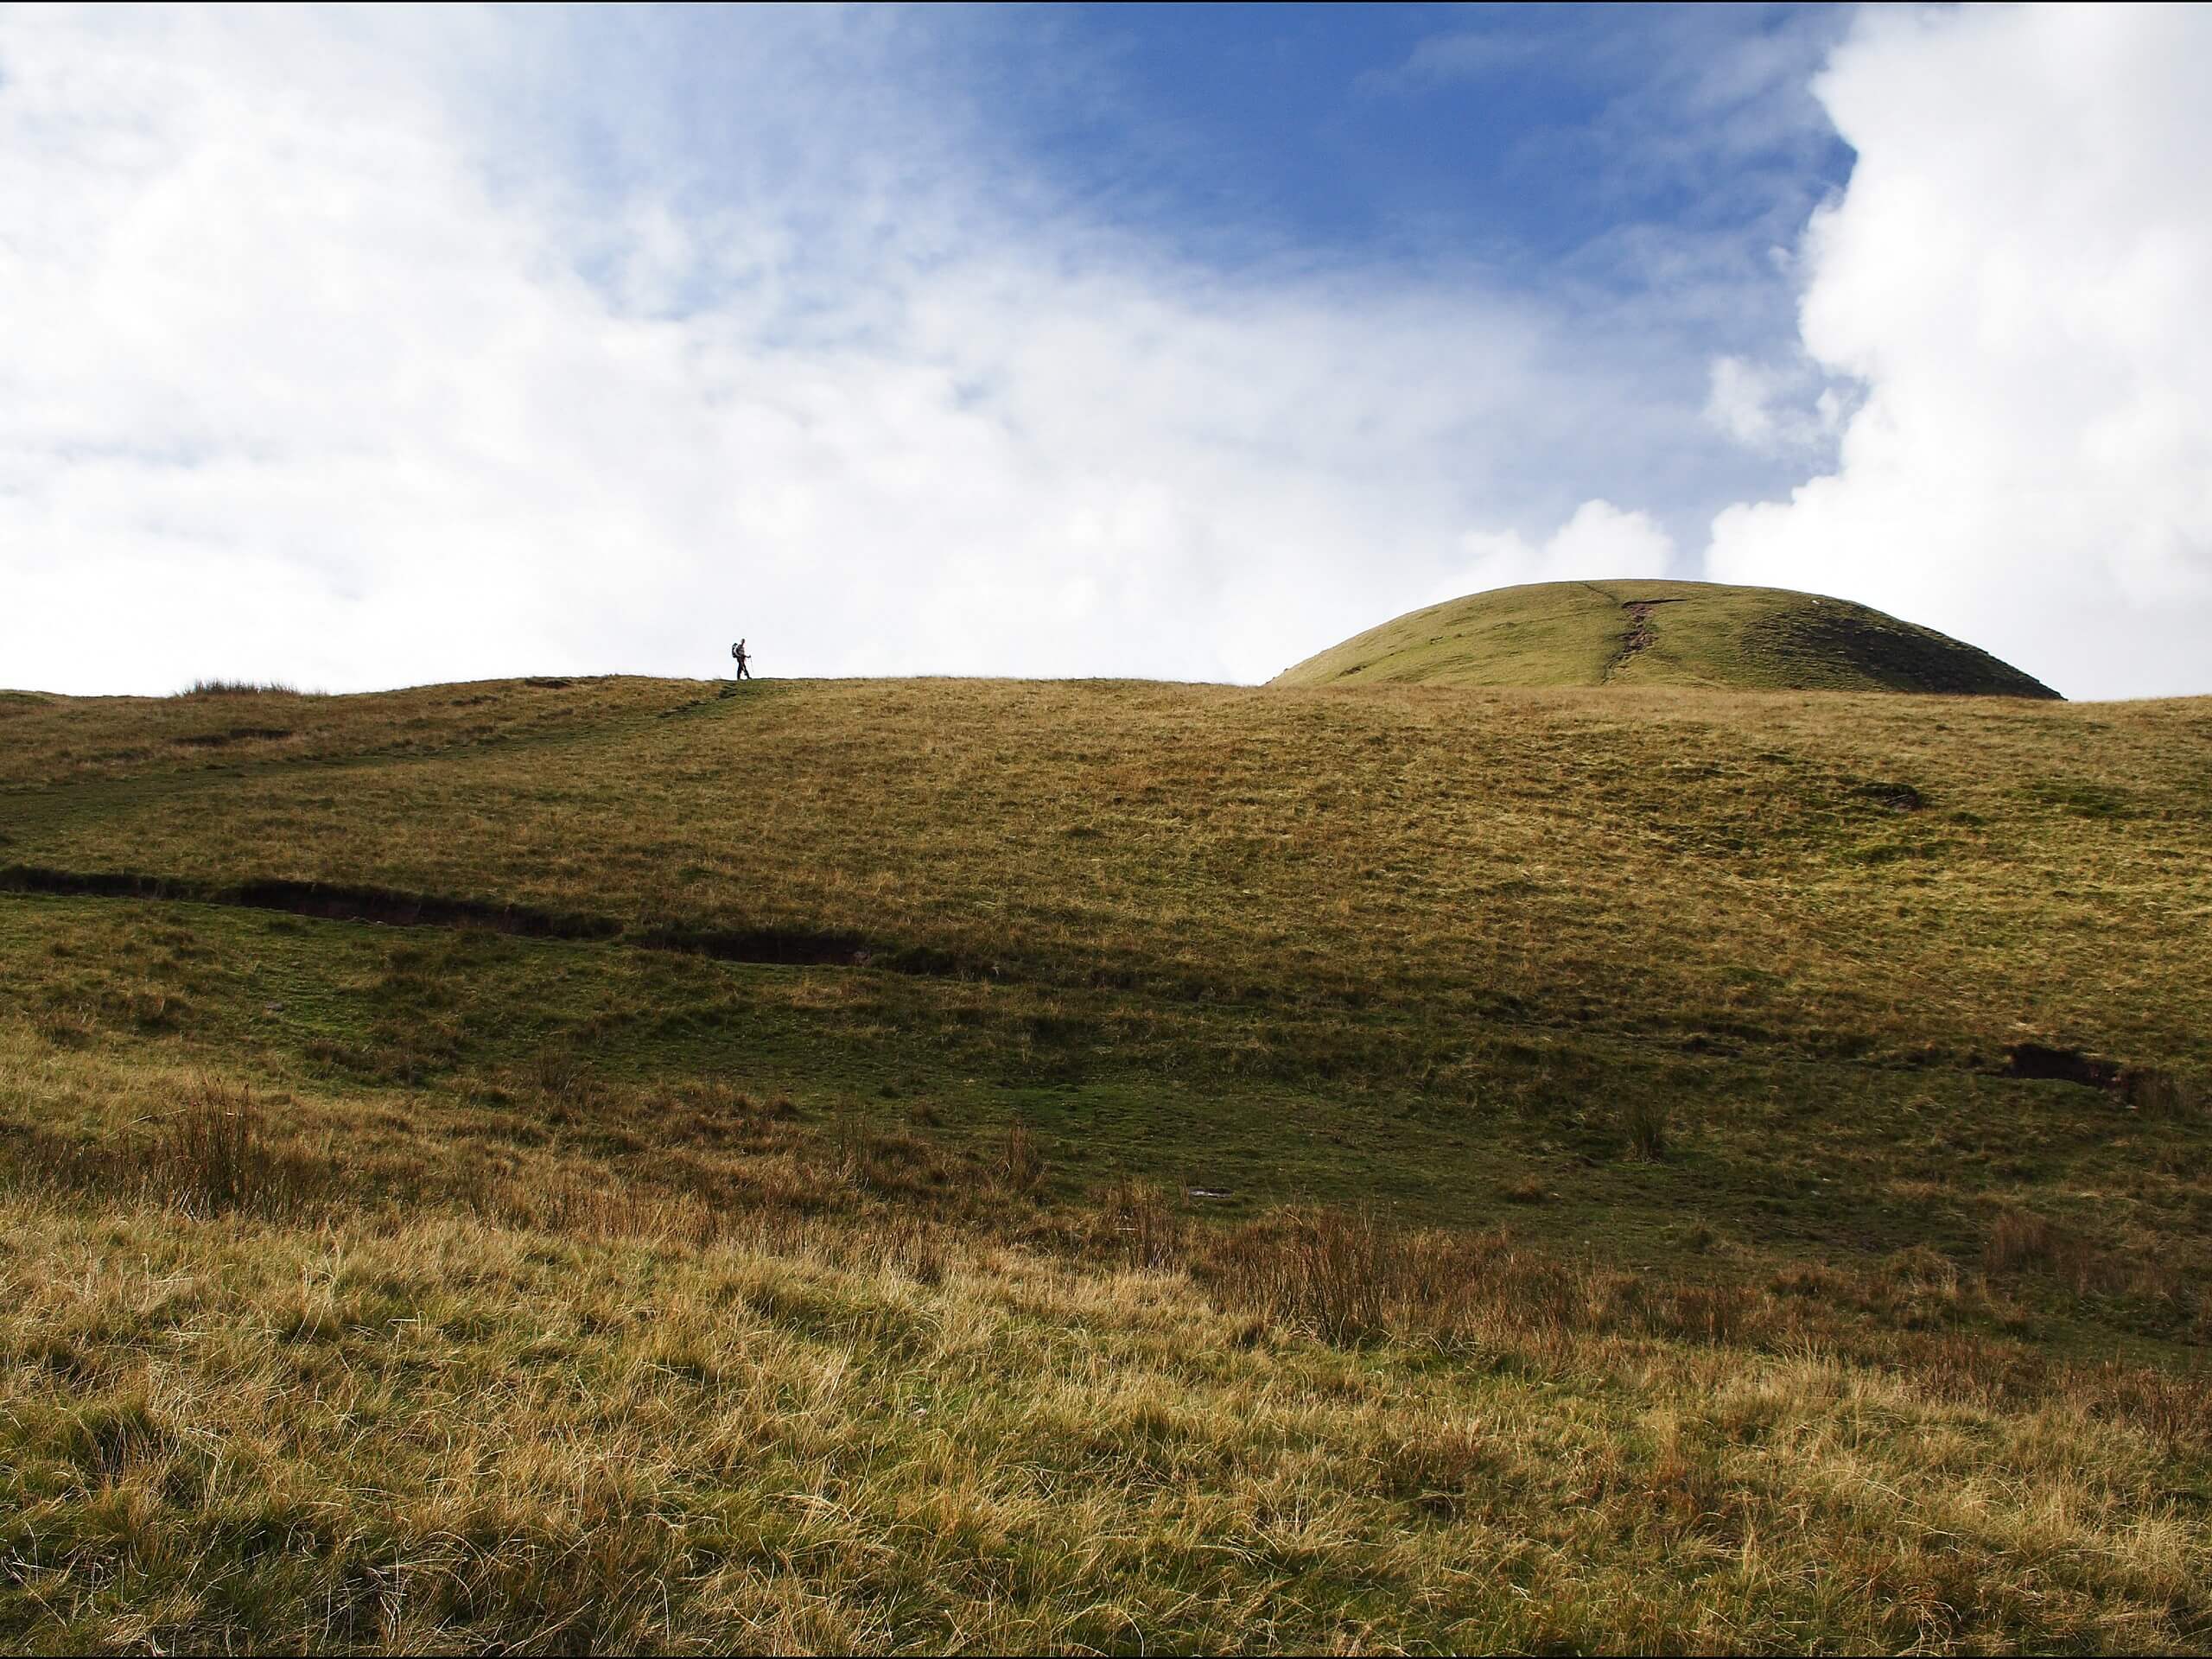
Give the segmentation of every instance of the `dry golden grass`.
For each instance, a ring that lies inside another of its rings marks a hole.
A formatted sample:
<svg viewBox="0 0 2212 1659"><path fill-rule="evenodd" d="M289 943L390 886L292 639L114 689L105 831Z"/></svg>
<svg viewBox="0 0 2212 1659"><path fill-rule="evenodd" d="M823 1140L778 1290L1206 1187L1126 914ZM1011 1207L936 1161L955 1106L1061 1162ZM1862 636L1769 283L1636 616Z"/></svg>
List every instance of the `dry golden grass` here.
<svg viewBox="0 0 2212 1659"><path fill-rule="evenodd" d="M368 755L431 753L469 744L542 736L678 709L698 699L697 683L609 677L552 677L430 686L344 697L302 692L283 686L206 680L175 697L70 697L29 692L0 692L0 791L112 778Z"/></svg>
<svg viewBox="0 0 2212 1659"><path fill-rule="evenodd" d="M259 1648L2192 1649L2212 1639L2208 1141L2212 705L2042 706L1890 698L878 683L746 688L582 682L296 701L297 751L179 741L280 695L1 704L0 863L238 884L310 880L538 907L621 931L600 943L370 926L143 899L0 893L0 1633L22 1649ZM755 967L670 950L714 935L861 939L870 960ZM2005 1048L2027 1039L2125 1061L2109 1089L2004 1076Z"/></svg>
<svg viewBox="0 0 2212 1659"><path fill-rule="evenodd" d="M28 1649L583 1647L779 1650L1206 1649L2195 1649L2208 1636L2212 1400L2203 1381L2129 1365L2054 1364L2006 1340L1912 1330L1915 1300L1992 1296L1940 1259L1767 1291L1658 1281L1526 1248L1507 1235L1411 1230L1339 1211L1291 1211L1226 1231L1191 1224L1161 1192L1122 1182L1073 1207L1037 1204L1018 1147L960 1182L879 1189L882 1132L799 1121L772 1102L709 1088L681 1102L753 1160L781 1160L791 1188L764 1204L608 1147L516 1147L486 1176L424 1157L452 1128L438 1099L282 1096L132 1055L50 1047L14 1026L0 1044L0 1112L14 1125L0 1176L0 1467L1 1630Z"/></svg>
<svg viewBox="0 0 2212 1659"><path fill-rule="evenodd" d="M1325 1015L1410 1005L1421 1018L1574 1027L1904 1064L1991 1062L2023 1038L2093 1048L2199 1079L2212 1067L2212 934L2182 923L2212 906L2206 772L2212 699L2113 706L1808 694L1296 690L989 682L772 683L664 721L623 713L675 695L664 683L619 682L556 693L505 690L475 716L487 728L547 699L608 698L607 723L550 744L489 745L340 768L266 765L221 778L148 770L14 809L7 859L66 869L348 882L601 915L629 925L850 932L885 951L931 950L977 974L1065 986L1117 985ZM409 730L361 708L349 741L376 749ZM104 710L73 703L91 749Z"/></svg>

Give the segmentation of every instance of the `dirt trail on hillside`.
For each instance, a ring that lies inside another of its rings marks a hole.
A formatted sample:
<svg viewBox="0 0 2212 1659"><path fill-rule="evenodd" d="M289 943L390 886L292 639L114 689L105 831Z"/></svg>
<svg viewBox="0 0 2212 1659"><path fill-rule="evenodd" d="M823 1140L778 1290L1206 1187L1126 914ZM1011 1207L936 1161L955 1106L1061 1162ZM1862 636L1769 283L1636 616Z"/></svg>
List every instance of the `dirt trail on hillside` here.
<svg viewBox="0 0 2212 1659"><path fill-rule="evenodd" d="M1650 621L1650 613L1661 605L1683 602L1676 597L1622 601L1622 607L1629 618L1618 651L1601 673L1601 683L1608 683L1626 663L1655 645L1656 635Z"/></svg>

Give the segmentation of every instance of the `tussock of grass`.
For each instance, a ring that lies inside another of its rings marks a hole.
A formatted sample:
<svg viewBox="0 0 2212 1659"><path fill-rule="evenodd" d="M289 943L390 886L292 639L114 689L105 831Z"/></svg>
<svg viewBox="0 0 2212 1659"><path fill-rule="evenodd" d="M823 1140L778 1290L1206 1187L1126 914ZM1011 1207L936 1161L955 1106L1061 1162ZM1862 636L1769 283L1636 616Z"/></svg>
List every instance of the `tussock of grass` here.
<svg viewBox="0 0 2212 1659"><path fill-rule="evenodd" d="M1179 1266L1187 1262L1192 1229L1181 1208L1169 1192L1155 1184L1122 1176L1105 1186L1094 1213L1094 1230L1089 1241L1092 1254L1136 1269L1147 1271Z"/></svg>
<svg viewBox="0 0 2212 1659"><path fill-rule="evenodd" d="M1046 1178L1047 1159L1040 1139L1028 1125L1017 1119L1007 1125L1001 1143L1001 1171L1011 1189L1024 1195L1035 1195Z"/></svg>
<svg viewBox="0 0 2212 1659"><path fill-rule="evenodd" d="M190 688L175 695L185 697L250 696L272 694L296 698L301 695L296 687L280 682L258 682L238 678L195 678Z"/></svg>
<svg viewBox="0 0 2212 1659"><path fill-rule="evenodd" d="M198 1217L238 1213L279 1218L312 1208L337 1179L337 1170L270 1141L264 1110L250 1089L200 1076L181 1089L169 1109L111 1139L86 1141L18 1124L11 1162L19 1175L35 1186L131 1198Z"/></svg>
<svg viewBox="0 0 2212 1659"><path fill-rule="evenodd" d="M2152 1120L2175 1121L2201 1115L2204 1105L2197 1091L2183 1079L2154 1065L2124 1068L2117 1083L2120 1093L2131 1109Z"/></svg>
<svg viewBox="0 0 2212 1659"><path fill-rule="evenodd" d="M1623 1128L1629 1151L1636 1159L1652 1163L1665 1161L1668 1149L1668 1127L1664 1109L1656 1103L1638 1097L1627 1103L1623 1113Z"/></svg>
<svg viewBox="0 0 2212 1659"><path fill-rule="evenodd" d="M147 1160L149 1179L156 1188L171 1193L193 1213L218 1214L238 1210L274 1214L294 1205L300 1196L296 1171L271 1152L262 1109L249 1090L202 1080L174 1114L162 1123Z"/></svg>

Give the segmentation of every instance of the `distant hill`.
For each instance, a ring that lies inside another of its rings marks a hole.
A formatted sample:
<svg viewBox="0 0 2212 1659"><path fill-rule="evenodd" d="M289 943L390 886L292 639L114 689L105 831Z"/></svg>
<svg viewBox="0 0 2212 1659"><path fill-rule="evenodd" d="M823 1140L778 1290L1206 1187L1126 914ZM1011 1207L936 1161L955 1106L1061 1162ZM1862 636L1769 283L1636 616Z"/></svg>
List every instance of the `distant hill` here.
<svg viewBox="0 0 2212 1659"><path fill-rule="evenodd" d="M1523 585L1480 593L1409 613L1353 637L1287 670L1269 683L1287 687L1374 682L1488 687L1625 684L1976 695L2053 699L2060 693L1974 646L1856 603L1787 590L1684 582L1636 580Z"/></svg>

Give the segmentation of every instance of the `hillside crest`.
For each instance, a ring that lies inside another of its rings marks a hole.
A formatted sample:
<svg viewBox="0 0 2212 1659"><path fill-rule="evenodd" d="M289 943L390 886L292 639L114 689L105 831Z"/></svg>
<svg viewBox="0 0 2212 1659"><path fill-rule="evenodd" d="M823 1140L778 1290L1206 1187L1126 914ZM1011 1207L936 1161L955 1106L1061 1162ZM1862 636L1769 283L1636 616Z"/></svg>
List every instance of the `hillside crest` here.
<svg viewBox="0 0 2212 1659"><path fill-rule="evenodd" d="M1489 590L1416 610L1352 637L1287 669L1269 683L1287 686L1383 683L1484 687L1625 684L1748 690L1812 690L2058 698L2058 692L1977 647L1852 601L1787 590L1678 581L1627 580L1533 584Z"/></svg>

